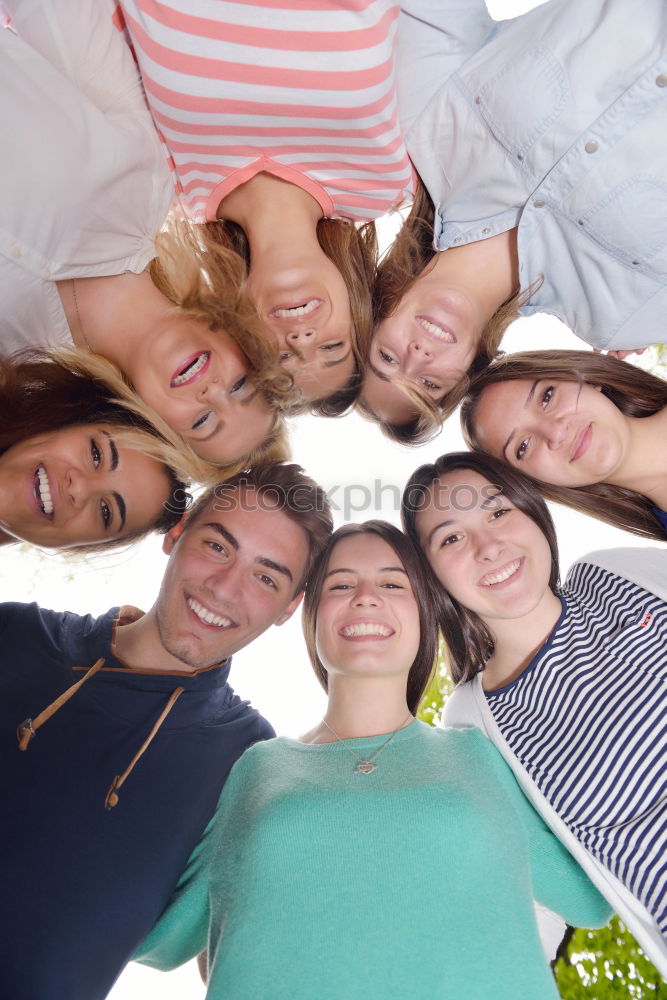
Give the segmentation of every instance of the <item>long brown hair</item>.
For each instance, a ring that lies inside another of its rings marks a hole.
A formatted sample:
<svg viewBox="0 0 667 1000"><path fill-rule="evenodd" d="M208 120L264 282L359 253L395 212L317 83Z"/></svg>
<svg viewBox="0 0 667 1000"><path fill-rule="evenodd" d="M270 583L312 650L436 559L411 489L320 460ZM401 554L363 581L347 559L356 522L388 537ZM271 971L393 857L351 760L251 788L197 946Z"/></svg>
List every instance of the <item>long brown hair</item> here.
<svg viewBox="0 0 667 1000"><path fill-rule="evenodd" d="M24 350L10 357L0 356L0 454L20 442L54 430L81 424L107 424L121 430L119 438L130 447L147 455L162 463L169 488L169 497L156 521L143 532L98 545L77 547L74 551L79 553L124 545L153 529L163 534L177 523L190 500L184 479L176 470L183 464L173 444L162 437L150 421L140 415L140 404L136 411L116 396L115 389L100 374L114 371L114 366L100 359L89 362L83 352ZM165 459L176 455L175 467ZM96 377L89 372L88 363L98 372Z"/></svg>
<svg viewBox="0 0 667 1000"><path fill-rule="evenodd" d="M377 421L386 437L404 444L425 443L438 433L443 422L456 408L465 394L472 379L487 367L497 355L501 339L507 327L518 314L518 309L533 289L526 293L516 293L499 308L489 321L482 333L477 351L468 371L441 400L435 401L411 380L402 377L393 379L401 388L415 408L415 416L400 425L381 420L363 400L363 393L357 405L361 412ZM373 328L394 313L402 298L412 285L435 261L438 253L433 246L433 233L434 205L423 184L419 182L411 209L394 241L379 263L373 294Z"/></svg>
<svg viewBox="0 0 667 1000"><path fill-rule="evenodd" d="M247 290L247 283L250 264L250 247L244 231L238 224L224 220L193 226L174 220L165 234L159 238L160 266L152 269L153 280L168 297L191 312L191 301L201 301L217 324L214 328L224 328L246 354L259 382L273 401L288 415L306 412L329 417L342 415L354 404L360 388L362 367L369 349L372 332L372 292L378 253L376 231L373 223L358 224L346 219L323 219L317 223L317 238L323 251L340 272L348 292L352 321L352 348L357 368L345 385L328 396L306 403L301 399L292 379L278 363L279 351L272 338L266 336L262 322ZM188 259L191 274L186 283L180 275ZM206 276L203 290L192 263L200 273ZM209 302L210 298L223 304L219 308Z"/></svg>
<svg viewBox="0 0 667 1000"><path fill-rule="evenodd" d="M360 524L348 524L336 530L321 553L307 582L302 619L302 625L308 653L316 676L324 690L328 690L328 675L317 654L316 641L317 613L327 569L332 552L338 542L350 537L367 534L376 535L388 544L397 555L408 577L418 607L420 624L420 641L417 653L407 678L407 703L411 712L415 713L434 670L437 652L437 633L435 625L435 594L417 551L409 539L395 526L381 520L370 520Z"/></svg>
<svg viewBox="0 0 667 1000"><path fill-rule="evenodd" d="M482 451L474 426L476 408L483 391L492 384L514 380L543 378L601 386L601 390L623 414L632 417L651 416L667 406L667 382L655 375L625 361L588 351L555 350L523 352L509 355L497 361L474 381L461 407L461 418L463 433L467 443L478 451ZM531 479L545 498L641 536L663 541L667 539L667 533L654 512L654 505L646 496L635 491L605 483L579 487L555 486L536 479Z"/></svg>
<svg viewBox="0 0 667 1000"><path fill-rule="evenodd" d="M491 456L472 452L458 452L440 456L435 462L420 466L411 476L404 490L401 513L404 530L428 565L428 561L416 528L416 515L428 501L431 488L444 474L455 471L475 471L500 491L509 502L533 520L547 540L551 554L549 586L554 591L559 583L558 544L554 525L546 504L528 478ZM431 569L432 580L438 599L437 620L449 654L448 661L452 678L456 684L470 680L482 669L494 650L494 639L490 630L476 613L468 609L446 592Z"/></svg>

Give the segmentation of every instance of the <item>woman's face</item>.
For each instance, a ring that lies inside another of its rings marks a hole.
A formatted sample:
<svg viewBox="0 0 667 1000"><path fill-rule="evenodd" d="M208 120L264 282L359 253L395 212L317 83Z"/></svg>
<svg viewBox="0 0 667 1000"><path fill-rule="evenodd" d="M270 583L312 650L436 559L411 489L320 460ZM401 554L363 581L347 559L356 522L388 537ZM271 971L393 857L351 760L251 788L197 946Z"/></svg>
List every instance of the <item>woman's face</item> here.
<svg viewBox="0 0 667 1000"><path fill-rule="evenodd" d="M344 387L355 371L355 360L352 348L352 321L349 296L343 277L330 259L320 250L286 268L263 268L259 263L250 267L249 287L258 311L271 335L278 343L281 363L291 375L306 400L321 399Z"/></svg>
<svg viewBox="0 0 667 1000"><path fill-rule="evenodd" d="M463 606L476 613L489 625L494 619L520 618L535 611L550 595L551 552L546 538L536 523L507 500L496 486L473 470L457 470L445 474L430 488L425 506L416 516L416 525L421 545L435 574L445 590Z"/></svg>
<svg viewBox="0 0 667 1000"><path fill-rule="evenodd" d="M402 375L438 403L454 387L469 368L477 351L483 327L476 306L463 290L447 286L434 268L423 274L409 287L394 313L379 324L373 336L362 394L365 403L380 419L393 423L405 423L415 415L415 408L395 380L396 375Z"/></svg>
<svg viewBox="0 0 667 1000"><path fill-rule="evenodd" d="M86 424L49 432L19 442L0 455L0 528L15 537L44 547L67 547L112 541L148 529L159 517L164 504L169 498L169 483L163 466L153 459L125 446L116 439L120 428L104 424Z"/></svg>
<svg viewBox="0 0 667 1000"><path fill-rule="evenodd" d="M419 612L412 588L402 564L392 547L380 537L369 533L345 538L335 545L330 557L317 611L316 630L316 647L320 660L330 676L337 674L360 677L378 677L404 674L406 678L417 654L420 640Z"/></svg>
<svg viewBox="0 0 667 1000"><path fill-rule="evenodd" d="M610 480L622 460L629 443L627 420L619 409L600 391L601 387L572 381L558 381L548 378L535 378L495 383L482 391L474 416L474 427L479 444L484 450L537 479L558 486L583 486Z"/></svg>
<svg viewBox="0 0 667 1000"><path fill-rule="evenodd" d="M232 463L260 445L270 433L275 421L274 411L253 383L247 360L233 339L221 331L211 331L200 321L172 316L168 325L151 342L146 358L132 369L133 384L140 397L189 443L198 455L215 464Z"/></svg>

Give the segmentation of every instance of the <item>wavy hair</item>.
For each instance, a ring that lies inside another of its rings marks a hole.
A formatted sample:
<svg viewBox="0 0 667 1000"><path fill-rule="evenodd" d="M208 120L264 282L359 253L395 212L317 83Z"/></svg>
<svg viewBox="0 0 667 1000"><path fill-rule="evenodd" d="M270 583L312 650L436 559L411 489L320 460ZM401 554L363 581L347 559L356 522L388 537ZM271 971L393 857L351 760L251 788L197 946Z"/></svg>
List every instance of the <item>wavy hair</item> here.
<svg viewBox="0 0 667 1000"><path fill-rule="evenodd" d="M186 448L178 435L165 425L165 437L150 419L145 405L128 388L115 366L105 360L74 349L48 351L28 350L18 352L10 357L0 355L0 454L20 442L54 430L81 424L104 423L119 429L118 440L162 464L169 487L169 497L158 518L148 529L101 545L80 546L73 550L79 553L124 545L152 530L164 533L176 524L189 504L190 496L186 489L190 468ZM196 468L202 466L201 460L194 455Z"/></svg>
<svg viewBox="0 0 667 1000"><path fill-rule="evenodd" d="M250 264L250 248L244 230L234 222L222 220L187 229L185 224L172 223L165 239L160 239L159 246L166 248L166 239L173 249L176 236L180 231L190 248L188 254L198 256L199 264L209 275L208 281L215 290L215 297L227 294L230 310L237 314L236 325L252 331L252 339L248 343L253 352L271 359L271 378L289 380L278 393L272 384L266 387L269 395L288 416L306 412L327 417L340 416L349 410L357 398L361 385L361 373L368 353L372 331L372 291L378 254L376 230L373 223L357 224L347 219L319 219L317 226L317 238L323 251L340 272L348 292L352 321L352 348L357 368L346 385L325 397L308 402L302 400L290 377L278 363L278 348L271 337L267 337L261 320L247 290L247 283ZM235 341L248 354L242 333ZM231 284L234 290L231 294L224 289ZM167 287L158 286L171 298Z"/></svg>
<svg viewBox="0 0 667 1000"><path fill-rule="evenodd" d="M444 421L457 407L465 395L472 379L487 367L497 355L502 337L509 324L518 316L518 309L534 291L532 286L527 292L516 292L495 312L482 332L478 349L467 373L437 402L411 380L401 376L391 379L400 387L415 409L415 416L400 425L380 419L363 400L363 392L357 404L358 409L366 416L376 421L386 437L403 444L418 444L431 440L439 431ZM412 207L393 243L380 260L373 292L373 329L394 313L404 295L414 283L435 261L438 253L433 246L433 231L434 205L423 184L419 181Z"/></svg>
<svg viewBox="0 0 667 1000"><path fill-rule="evenodd" d="M328 690L328 674L317 653L316 642L317 613L327 569L332 551L339 542L347 538L367 535L375 535L387 543L395 552L407 574L419 610L420 640L418 651L407 678L407 701L410 711L414 714L433 674L437 653L437 631L434 624L435 594L418 552L408 538L395 526L381 520L370 520L360 524L348 524L336 530L319 556L306 587L302 618L302 625L309 657L316 676L324 690Z"/></svg>
<svg viewBox="0 0 667 1000"><path fill-rule="evenodd" d="M477 473L500 490L506 499L535 523L547 540L551 555L549 586L554 591L559 584L559 564L557 539L554 524L546 504L529 479L498 460L487 455L473 452L458 452L440 456L435 462L420 466L411 476L405 488L402 501L401 516L404 530L422 556L424 563L429 564L416 527L416 516L428 501L431 488L444 474L455 471L471 471ZM448 664L453 681L458 685L473 678L484 666L494 651L494 637L479 615L467 608L446 592L431 569L431 582L437 594L436 618L448 652Z"/></svg>
<svg viewBox="0 0 667 1000"><path fill-rule="evenodd" d="M475 379L464 400L461 409L462 430L467 443L477 451L483 451L475 431L475 412L483 391L492 384L514 380L543 378L602 386L601 390L625 416L640 418L653 415L667 406L667 382L656 375L627 362L589 351L554 350L522 352L509 355L497 361ZM667 540L667 533L654 512L652 502L641 493L607 483L576 487L557 486L529 477L545 498L641 536L663 541Z"/></svg>

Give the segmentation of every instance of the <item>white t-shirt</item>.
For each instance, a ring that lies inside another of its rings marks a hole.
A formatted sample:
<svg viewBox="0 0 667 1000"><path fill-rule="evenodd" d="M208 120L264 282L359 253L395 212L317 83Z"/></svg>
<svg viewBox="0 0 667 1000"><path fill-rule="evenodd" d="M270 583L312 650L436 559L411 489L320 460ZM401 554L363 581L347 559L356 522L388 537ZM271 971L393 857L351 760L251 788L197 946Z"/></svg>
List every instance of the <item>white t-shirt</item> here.
<svg viewBox="0 0 667 1000"><path fill-rule="evenodd" d="M3 194L0 203L0 348L7 352L25 346L52 346L72 341L55 282L62 279L142 271L154 256L154 237L163 224L173 198L173 183L163 149L152 122L131 50L113 21L113 0L4 0L11 17L11 28L0 27L0 182Z"/></svg>

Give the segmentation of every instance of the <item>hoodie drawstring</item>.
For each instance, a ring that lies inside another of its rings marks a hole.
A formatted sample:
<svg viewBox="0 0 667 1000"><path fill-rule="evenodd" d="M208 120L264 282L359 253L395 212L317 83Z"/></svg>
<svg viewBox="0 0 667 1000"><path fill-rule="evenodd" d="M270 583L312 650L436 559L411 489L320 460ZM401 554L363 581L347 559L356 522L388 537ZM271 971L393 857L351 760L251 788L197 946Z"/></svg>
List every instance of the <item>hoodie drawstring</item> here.
<svg viewBox="0 0 667 1000"><path fill-rule="evenodd" d="M179 697L184 692L185 688L179 687L174 690L149 734L122 775L116 775L112 782L105 799L105 808L109 810L116 806L119 800L117 792L130 774L139 759L149 746L164 720L171 710Z"/></svg>
<svg viewBox="0 0 667 1000"><path fill-rule="evenodd" d="M17 738L20 751L25 751L39 728L43 725L92 677L102 668L105 662L105 658L99 658L80 680L73 684L43 710L35 719L27 718L17 726ZM185 691L185 687L177 687L172 693L150 732L122 775L116 775L112 782L105 799L105 808L110 811L119 801L117 792L129 776L139 759L147 749L180 695Z"/></svg>
<svg viewBox="0 0 667 1000"><path fill-rule="evenodd" d="M41 712L36 719L27 718L17 726L17 737L19 745L19 749L23 751L27 750L30 740L36 735L36 731L56 713L83 685L86 681L101 669L105 662L104 658L99 658L96 662L86 673L82 679L72 685Z"/></svg>

